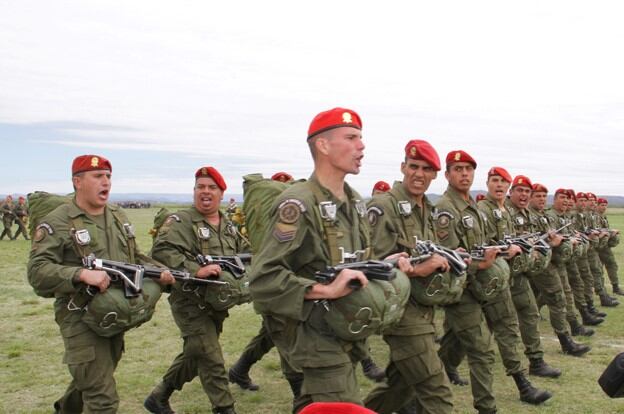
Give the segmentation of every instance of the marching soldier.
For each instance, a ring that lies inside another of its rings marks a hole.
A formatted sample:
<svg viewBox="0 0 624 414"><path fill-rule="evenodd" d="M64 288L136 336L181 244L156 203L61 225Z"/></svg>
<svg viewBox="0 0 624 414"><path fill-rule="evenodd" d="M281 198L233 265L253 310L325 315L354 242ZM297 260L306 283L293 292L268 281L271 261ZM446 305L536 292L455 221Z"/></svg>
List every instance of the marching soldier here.
<svg viewBox="0 0 624 414"><path fill-rule="evenodd" d="M423 413L450 413L453 407L450 385L435 349L434 306L410 300L403 317L397 326L385 332L384 339L390 348L390 361L386 371L388 376L387 381L376 387L366 398L366 407L382 414L389 414L393 412L405 413L404 405L413 399L416 406L414 412ZM401 165L404 181L395 183L391 191L373 197L369 204L368 213L372 231L373 254L377 257L385 257L401 251L414 256L416 239L436 241L433 229L433 206L424 194L440 169L439 155L428 142L421 140L411 140L405 146L405 157ZM449 263L440 255L433 255L429 260L410 266L406 273L409 277L420 278L439 272L440 268L448 271Z"/></svg>
<svg viewBox="0 0 624 414"><path fill-rule="evenodd" d="M496 403L493 391L493 375L494 353L491 334L487 326L483 311L476 296L475 282L478 271L491 269L496 259L497 249L489 249L485 252L484 260L472 261L468 269L468 286L464 290L459 303L447 306L445 310L445 334L442 339L439 354L445 366L451 382L466 384L453 369L459 365L462 356L457 354L456 350L460 345L465 350L469 366L474 407L482 414L496 412ZM462 248L469 251L476 245L482 245L485 241L485 224L483 218L469 192L474 179L474 174L477 163L467 152L461 150L449 152L446 158L446 169L445 176L449 184L447 189L436 205L437 212L434 224L437 237L441 244L450 249Z"/></svg>
<svg viewBox="0 0 624 414"><path fill-rule="evenodd" d="M25 199L22 195L18 199L18 203L15 207L15 216L16 216L15 220L18 225L18 229L14 237L15 240L21 233L25 239L29 240L27 231L26 227L28 216L28 211L27 207L25 203Z"/></svg>
<svg viewBox="0 0 624 414"><path fill-rule="evenodd" d="M9 240L15 240L12 234L11 228L15 219L15 206L11 195L7 195L4 202L0 208L2 215L3 224L4 228L0 236L0 240L2 240L6 234Z"/></svg>
<svg viewBox="0 0 624 414"><path fill-rule="evenodd" d="M605 198L597 198L597 212L599 216L598 226L610 230L609 238L605 246L599 248L598 251L601 261L604 265L607 271L607 274L612 285L613 293L624 297L624 292L619 288L618 271L618 266L613 253L612 248L616 246L619 242L619 230L611 229L610 228L606 213L608 202Z"/></svg>
<svg viewBox="0 0 624 414"><path fill-rule="evenodd" d="M88 304L90 296L85 288L90 285L101 292L119 288L110 286L110 278L105 271L84 269L81 256L92 252L99 258L131 263L136 260L146 261L136 247L132 228L122 210L107 203L110 194L112 165L106 158L95 155L84 155L75 158L72 164L72 181L75 191L73 201L57 208L42 219L35 232L28 267L28 278L36 293L45 297L55 297L55 319L59 326L65 349L63 361L68 367L72 380L64 395L54 403L55 413L117 413L119 401L114 378L114 371L121 358L124 347L124 332L109 336L100 336L82 320L86 309L76 304ZM170 284L176 282L167 270L161 274L159 284Z"/></svg>
<svg viewBox="0 0 624 414"><path fill-rule="evenodd" d="M193 289L182 285L174 287L169 297L173 317L180 330L184 342L182 352L174 360L161 381L145 400L144 405L151 413L166 414L173 413L169 403L170 396L176 390L181 390L184 384L199 376L203 388L210 400L215 414L235 414L233 397L229 389L219 337L223 327L223 323L228 314L227 309L217 308L217 303L209 300L211 286ZM233 255L242 251L244 244L232 222L228 220L220 209L220 204L227 186L221 174L214 167L202 167L195 172L194 205L189 209L179 211L169 216L160 229L152 249L153 258L172 268L185 269L198 278L221 278L224 271L218 264L199 265L196 260L197 255Z"/></svg>

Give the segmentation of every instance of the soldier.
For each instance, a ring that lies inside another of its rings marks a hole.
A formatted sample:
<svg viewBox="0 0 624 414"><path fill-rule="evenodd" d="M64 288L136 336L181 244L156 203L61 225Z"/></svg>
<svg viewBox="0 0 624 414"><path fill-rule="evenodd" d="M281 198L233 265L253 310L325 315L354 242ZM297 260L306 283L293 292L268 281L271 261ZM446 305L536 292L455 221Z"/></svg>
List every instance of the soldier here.
<svg viewBox="0 0 624 414"><path fill-rule="evenodd" d="M28 216L28 211L27 207L25 203L25 199L22 195L18 199L18 203L15 207L16 224L18 224L18 229L14 237L15 240L21 233L26 240L29 240L27 231L26 227Z"/></svg>
<svg viewBox="0 0 624 414"><path fill-rule="evenodd" d="M550 392L537 389L533 387L526 377L519 352L521 342L518 318L518 311L514 308L515 304L512 298L512 293L516 293L514 286L526 285L526 281L520 280L526 276L523 272L526 268L527 258L518 246L511 244L506 252L506 259L510 262L511 274L511 291L508 285L495 297L482 304L483 311L490 329L498 346L503 364L506 370L506 374L513 378L520 393L520 400L528 403L537 405L552 397ZM488 172L487 186L488 192L484 200L478 203L479 210L484 213L485 219L486 240L491 241L496 245L515 234L511 217L505 206L506 195L512 180L507 170L501 167L492 167ZM561 371L551 367L541 358L532 358L530 362L529 372L533 375L555 378L561 375ZM457 354L463 356L463 349L459 348Z"/></svg>
<svg viewBox="0 0 624 414"><path fill-rule="evenodd" d="M466 353L470 370L473 404L479 413L496 413L496 403L492 388L493 378L494 351L492 345L492 339L480 304L475 295L474 284L477 271L490 269L494 264L498 253L497 249L489 249L485 252L484 260L471 262L468 269L468 286L464 290L459 303L447 306L445 310L445 334L442 339L439 354L445 366L451 382L466 384L453 369L459 365L461 358L456 351L460 344ZM449 183L447 190L436 205L438 211L434 221L436 236L444 246L453 249L461 248L468 250L485 242L485 224L483 218L469 192L473 183L476 161L463 150L449 152L446 158L446 169L445 176Z"/></svg>
<svg viewBox="0 0 624 414"><path fill-rule="evenodd" d="M83 320L84 308L71 305L88 302L87 285L98 288L100 292L118 288L110 286L110 280L106 272L83 268L81 256L92 252L99 258L128 262L147 260L138 252L131 227L123 211L107 203L110 193L112 168L110 162L103 157L95 155L84 155L75 158L72 165L72 181L75 191L74 200L57 208L42 219L35 232L28 265L28 280L40 296L55 297L55 319L59 326L65 349L63 361L67 364L72 380L64 396L54 403L55 413L77 413L82 412L117 413L119 401L113 374L124 349L123 332L109 337L98 336ZM159 284L174 284L173 278L167 270L161 274Z"/></svg>
<svg viewBox="0 0 624 414"><path fill-rule="evenodd" d="M293 181L294 179L291 175L285 172L278 172L274 174L273 174L271 178L271 179L275 181L279 181L285 183Z"/></svg>
<svg viewBox="0 0 624 414"><path fill-rule="evenodd" d="M387 182L383 181L379 181L377 182L376 182L372 190L372 194L371 195L373 196L387 192L390 190L390 186Z"/></svg>
<svg viewBox="0 0 624 414"><path fill-rule="evenodd" d="M615 297L609 296L604 286L604 282L603 267L599 255L599 251L601 247L607 247L609 236L609 231L601 228L602 219L596 210L597 206L597 198L595 194L588 192L587 197L586 209L588 220L588 224L591 230L591 233L596 234L596 241L590 244L590 249L588 249L588 260L594 279L594 289L601 299L601 304L604 305L605 299L602 298L607 298L606 302L614 303L618 303Z"/></svg>
<svg viewBox="0 0 624 414"><path fill-rule="evenodd" d="M540 292L544 292L548 295L559 295L552 299L548 300L549 308L554 314L551 321L555 322L553 326L561 345L562 352L575 356L580 356L589 351L591 347L575 343L572 339L565 323L565 300L559 276L554 267L547 268L550 264L550 258L543 259L537 255L542 253L533 252L539 259L546 260L545 264L537 260L528 273L534 275L533 280ZM526 275L526 282L512 287L512 293L518 314L522 338L525 345L525 353L529 359L543 358L543 352L539 330L539 313L534 294L528 283L530 275ZM517 235L521 235L539 230L539 221L537 216L528 209L532 187L529 177L519 175L514 178L511 189L508 205ZM560 246L563 240L561 234L549 233L546 240L552 249ZM535 265L540 265L539 269L535 269Z"/></svg>
<svg viewBox="0 0 624 414"><path fill-rule="evenodd" d="M403 317L397 326L384 333L384 339L390 348L390 362L386 370L389 379L371 391L365 401L366 407L382 414L389 414L395 411L403 414L406 409L398 410L414 398L416 413L450 413L453 407L450 385L435 349L434 307L420 304L410 299ZM435 240L432 215L433 206L424 194L440 169L440 162L437 152L428 142L421 140L410 140L405 147L405 157L401 165L403 182L395 182L393 188L387 193L375 196L369 203L368 213L372 231L373 254L378 258L401 252L413 255L415 250L415 238L425 240ZM410 277L428 276L441 268L448 271L449 263L440 255L433 255L430 259L410 267L405 273Z"/></svg>
<svg viewBox="0 0 624 414"><path fill-rule="evenodd" d="M308 181L294 184L280 195L274 204L274 212L261 249L254 259L250 284L255 309L263 315L268 330L281 355L288 359L289 365L303 372L303 384L300 397L295 401L294 411L299 412L304 406L317 401L341 401L361 404L353 365L367 355L367 342L363 339L347 340L339 337L323 323L329 300L344 298L347 302L353 290L349 282L356 281L365 287L369 282L361 271L349 269L341 270L330 284L315 283L314 273L353 257L363 260L368 258L370 250L366 207L361 198L344 180L346 174L359 174L364 147L361 131L362 123L357 113L349 109L335 108L317 115L310 124L307 141L314 161L314 172Z"/></svg>
<svg viewBox="0 0 624 414"><path fill-rule="evenodd" d="M151 413L166 414L173 412L168 401L172 393L199 376L203 388L210 400L215 414L235 414L233 397L229 389L219 337L223 327L223 323L228 314L227 310L216 310L213 304L204 300L208 292L201 292L197 296L195 291L181 286L173 289L169 297L173 317L180 330L184 342L182 352L174 360L161 381L145 400L144 405ZM219 277L223 271L218 264L210 264L201 267L194 258L198 255L233 255L243 250L243 242L232 223L226 219L219 207L227 186L221 174L214 167L201 167L195 173L194 198L193 207L171 214L161 228L152 248L153 257L168 266L189 271L194 277L201 278Z"/></svg>
<svg viewBox="0 0 624 414"><path fill-rule="evenodd" d="M15 237L13 237L11 229L13 222L15 218L15 206L11 195L7 195L5 200L0 209L2 213L2 217L4 228L0 236L0 240L2 240L6 234L10 240L15 240Z"/></svg>
<svg viewBox="0 0 624 414"><path fill-rule="evenodd" d="M612 248L619 243L619 230L610 228L606 213L606 209L608 204L608 200L604 198L597 198L597 212L599 216L599 227L609 229L609 239L606 245L598 249L599 256L607 271L607 274L612 285L613 293L624 297L624 292L619 288L618 271L618 266L613 253Z"/></svg>

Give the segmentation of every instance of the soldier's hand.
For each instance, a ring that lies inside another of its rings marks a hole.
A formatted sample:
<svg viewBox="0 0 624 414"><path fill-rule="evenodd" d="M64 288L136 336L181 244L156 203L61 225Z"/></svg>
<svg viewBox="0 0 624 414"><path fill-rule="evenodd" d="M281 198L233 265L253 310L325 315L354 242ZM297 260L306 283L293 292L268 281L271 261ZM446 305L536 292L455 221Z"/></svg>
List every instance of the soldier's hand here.
<svg viewBox="0 0 624 414"><path fill-rule="evenodd" d="M522 249L517 245L513 244L511 244L507 250L506 253L505 257L508 261L517 255L522 253Z"/></svg>
<svg viewBox="0 0 624 414"><path fill-rule="evenodd" d="M175 279L169 270L166 270L161 273L159 278L158 281L161 285L170 285L176 283Z"/></svg>
<svg viewBox="0 0 624 414"><path fill-rule="evenodd" d="M322 299L336 299L350 294L355 289L348 284L356 279L362 287L367 286L368 280L363 272L351 269L343 269L330 284L325 285L318 283L312 285L310 289L305 293L304 298L309 300Z"/></svg>
<svg viewBox="0 0 624 414"><path fill-rule="evenodd" d="M554 232L555 231L550 231L549 234L548 238L548 242L551 247L557 247L561 244L563 240L563 236Z"/></svg>
<svg viewBox="0 0 624 414"><path fill-rule="evenodd" d="M398 263L398 259L402 257L405 258L409 258L409 256L407 253L403 252L399 252L399 253L392 254L383 259L385 260L383 261L391 261L389 262L397 261Z"/></svg>
<svg viewBox="0 0 624 414"><path fill-rule="evenodd" d="M466 265L469 266L472 264L473 259L463 247L458 247L458 248L454 250L459 253Z"/></svg>
<svg viewBox="0 0 624 414"><path fill-rule="evenodd" d="M500 248L495 248L491 249L485 249L483 260L481 260L478 264L478 270L482 270L490 268L493 264L497 256L500 252Z"/></svg>
<svg viewBox="0 0 624 414"><path fill-rule="evenodd" d="M409 277L426 277L437 271L445 272L449 270L450 266L447 259L438 254L433 254L430 258L420 263L414 264L410 264L409 260L401 257L398 262L399 269Z"/></svg>
<svg viewBox="0 0 624 414"><path fill-rule="evenodd" d="M105 271L100 270L82 269L79 275L79 280L84 283L88 285L93 286L98 288L100 292L104 292L110 284L110 279L108 275Z"/></svg>
<svg viewBox="0 0 624 414"><path fill-rule="evenodd" d="M209 265L201 267L200 268L196 273L196 277L201 278L206 278L215 276L219 276L222 270L220 266L216 264L209 264Z"/></svg>

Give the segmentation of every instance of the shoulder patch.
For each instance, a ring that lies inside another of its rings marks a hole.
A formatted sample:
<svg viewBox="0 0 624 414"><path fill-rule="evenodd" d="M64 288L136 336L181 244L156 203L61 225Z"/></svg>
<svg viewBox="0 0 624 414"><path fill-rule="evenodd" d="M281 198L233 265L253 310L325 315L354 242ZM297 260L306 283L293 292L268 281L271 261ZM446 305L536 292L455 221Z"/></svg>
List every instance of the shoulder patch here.
<svg viewBox="0 0 624 414"><path fill-rule="evenodd" d="M169 215L163 224L163 226L169 226L174 222L172 221L181 222L181 220L179 216L175 214L170 214L172 215Z"/></svg>
<svg viewBox="0 0 624 414"><path fill-rule="evenodd" d="M384 215L384 211L380 208L375 206L371 207L370 206L367 210L368 220L371 226L375 226L377 223L380 216Z"/></svg>
<svg viewBox="0 0 624 414"><path fill-rule="evenodd" d="M441 228L446 228L449 226L450 220L454 219L454 217L450 212L444 211L440 211L442 212L438 212L435 218L437 226Z"/></svg>
<svg viewBox="0 0 624 414"><path fill-rule="evenodd" d="M286 199L279 204L278 208L278 212L279 222L287 224L292 224L296 223L299 219L302 213L306 211L305 204L304 206L303 202L297 199Z"/></svg>
<svg viewBox="0 0 624 414"><path fill-rule="evenodd" d="M273 231L273 236L281 243L292 241L295 237L297 230L297 226L290 224L277 222Z"/></svg>
<svg viewBox="0 0 624 414"><path fill-rule="evenodd" d="M36 228L36 230L45 230L48 234L52 235L54 232L54 231L51 225L47 224L49 223L41 222Z"/></svg>

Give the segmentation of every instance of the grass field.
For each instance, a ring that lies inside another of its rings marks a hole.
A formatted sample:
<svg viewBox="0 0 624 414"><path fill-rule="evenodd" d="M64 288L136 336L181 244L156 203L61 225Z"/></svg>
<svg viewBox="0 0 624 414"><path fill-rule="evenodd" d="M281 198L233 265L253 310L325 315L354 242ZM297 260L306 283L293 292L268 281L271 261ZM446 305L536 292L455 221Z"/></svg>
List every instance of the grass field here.
<svg viewBox="0 0 624 414"><path fill-rule="evenodd" d="M22 240L0 242L0 276L2 283L0 296L0 413L51 413L53 401L63 393L70 379L66 368L62 363L63 345L53 318L52 299L44 299L36 296L26 281L25 271L30 243ZM554 380L531 377L533 384L554 392L554 397L541 407L533 407L520 402L512 379L506 376L499 359L495 366L495 390L499 412L507 413L624 413L624 400L612 400L605 396L596 381L604 368L617 353L624 352L624 304L617 308L606 309L608 317L592 338L580 340L591 344L593 350L583 358L564 356L547 321L542 320L541 329L546 362L565 371L561 378ZM142 401L159 380L174 357L181 350L181 339L170 314L168 302L161 298L155 317L148 323L126 334L125 353L116 373L118 389L121 398L120 413L142 413ZM232 387L238 413L290 413L291 395L287 382L281 376L277 355L274 350L252 369L252 378L262 386L260 392L248 392ZM231 366L247 343L259 330L260 320L249 304L234 308L226 323L221 341L227 366ZM171 404L178 413L211 413L210 403L197 379L172 396ZM147 233L157 208L127 211L136 228L140 245L144 251L150 250L151 240ZM474 413L469 387L453 387L455 411L459 413ZM382 366L387 362L387 348L379 337L372 337L373 358ZM624 208L610 212L611 227L624 229ZM361 395L365 396L374 384L360 376ZM624 268L624 243L615 249L619 266ZM465 377L469 377L465 361L460 372ZM545 308L542 315L547 318Z"/></svg>

